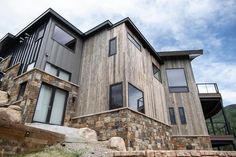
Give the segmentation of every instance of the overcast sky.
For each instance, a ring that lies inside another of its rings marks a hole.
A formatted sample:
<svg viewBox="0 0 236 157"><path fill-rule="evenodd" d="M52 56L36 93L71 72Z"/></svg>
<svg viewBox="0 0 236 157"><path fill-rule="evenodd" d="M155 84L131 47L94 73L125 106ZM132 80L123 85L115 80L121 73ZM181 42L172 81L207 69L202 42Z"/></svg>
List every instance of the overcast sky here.
<svg viewBox="0 0 236 157"><path fill-rule="evenodd" d="M236 102L236 24L236 0L149 0L99 0L95 1L89 0L42 0L38 1L34 0L0 0L0 39L7 33L17 34L22 29L50 7L78 28L84 32L104 21L108 19L114 23L126 17L130 17L135 24L157 51L174 50L203 49L205 54L193 61L193 66L196 82L214 82L218 83L219 88L223 96L225 106Z"/></svg>

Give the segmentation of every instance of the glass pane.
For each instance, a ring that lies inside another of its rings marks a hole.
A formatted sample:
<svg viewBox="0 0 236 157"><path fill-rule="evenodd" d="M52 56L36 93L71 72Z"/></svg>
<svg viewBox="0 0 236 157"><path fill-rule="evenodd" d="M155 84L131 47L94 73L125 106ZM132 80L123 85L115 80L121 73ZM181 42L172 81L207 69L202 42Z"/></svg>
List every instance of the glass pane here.
<svg viewBox="0 0 236 157"><path fill-rule="evenodd" d="M184 109L183 107L179 107L179 112L181 123L182 124L186 124L186 119Z"/></svg>
<svg viewBox="0 0 236 157"><path fill-rule="evenodd" d="M129 108L134 109L132 110L138 111L144 113L144 103L143 92L133 86L134 85L129 84L128 89L128 94Z"/></svg>
<svg viewBox="0 0 236 157"><path fill-rule="evenodd" d="M159 69L153 64L153 71L154 77L160 81L161 81L161 73Z"/></svg>
<svg viewBox="0 0 236 157"><path fill-rule="evenodd" d="M44 33L44 27L41 27L39 31L38 32L37 36L37 40L43 37Z"/></svg>
<svg viewBox="0 0 236 157"><path fill-rule="evenodd" d="M57 76L57 69L55 67L48 63L46 63L45 72L46 72L52 75Z"/></svg>
<svg viewBox="0 0 236 157"><path fill-rule="evenodd" d="M109 43L109 55L113 55L116 54L117 48L117 42L116 38L112 39L111 39Z"/></svg>
<svg viewBox="0 0 236 157"><path fill-rule="evenodd" d="M137 39L133 39L135 38L128 33L128 37L129 41L131 41L134 45L134 46L140 50L141 52L141 45L135 40Z"/></svg>
<svg viewBox="0 0 236 157"><path fill-rule="evenodd" d="M110 109L113 109L122 107L123 105L122 89L122 83L119 84L113 85L112 85L110 89Z"/></svg>
<svg viewBox="0 0 236 157"><path fill-rule="evenodd" d="M50 122L48 123L52 124L61 125L64 111L64 107L66 102L66 94L68 94L64 91L59 89L56 89L55 95L52 107L51 117L50 118Z"/></svg>
<svg viewBox="0 0 236 157"><path fill-rule="evenodd" d="M184 69L168 69L167 72L168 81L169 87L174 87L183 86L187 86L187 84L185 76Z"/></svg>
<svg viewBox="0 0 236 157"><path fill-rule="evenodd" d="M170 120L172 125L177 123L176 122L176 121L174 109L175 108L171 107L169 109Z"/></svg>
<svg viewBox="0 0 236 157"><path fill-rule="evenodd" d="M66 72L62 71L60 71L59 74L59 78L63 79L64 80L69 81L70 79L70 74Z"/></svg>
<svg viewBox="0 0 236 157"><path fill-rule="evenodd" d="M35 121L42 122L46 122L46 120L48 112L49 105L52 93L52 88L48 86L44 85L42 85L41 88L38 100L36 107L34 118L33 120Z"/></svg>
<svg viewBox="0 0 236 157"><path fill-rule="evenodd" d="M57 26L56 25L54 31L53 35L53 39L54 39L61 44L71 49L72 50L74 50L75 49L76 39Z"/></svg>
<svg viewBox="0 0 236 157"><path fill-rule="evenodd" d="M25 71L29 71L33 69L35 65L35 62L32 63L27 66L27 70Z"/></svg>

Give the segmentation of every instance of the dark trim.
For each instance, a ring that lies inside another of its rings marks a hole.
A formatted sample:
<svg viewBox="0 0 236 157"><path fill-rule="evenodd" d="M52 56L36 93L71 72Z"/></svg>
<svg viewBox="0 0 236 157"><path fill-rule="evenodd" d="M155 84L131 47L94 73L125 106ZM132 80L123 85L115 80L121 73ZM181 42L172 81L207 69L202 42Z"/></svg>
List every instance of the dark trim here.
<svg viewBox="0 0 236 157"><path fill-rule="evenodd" d="M187 78L187 74L186 76L185 69L183 68L166 68L165 71L166 71L167 85L170 93L188 93L189 91L188 83ZM169 82L167 72L167 70L175 70L176 69L183 69L186 83L186 86L169 86ZM186 88L186 90L176 91L170 90L175 88Z"/></svg>
<svg viewBox="0 0 236 157"><path fill-rule="evenodd" d="M59 78L59 72L62 71L69 74L69 80L64 80L67 81L71 81L72 73L65 70L60 67L53 64L47 61L47 62L45 63L44 70L47 74L48 72L45 71L46 67L46 65L47 63L54 67L56 70L57 68L57 75L53 75ZM49 72L49 74L50 74L50 73ZM51 73L51 75L52 75L52 74ZM61 78L60 77L60 79L61 79Z"/></svg>
<svg viewBox="0 0 236 157"><path fill-rule="evenodd" d="M23 81L20 85L20 87L18 91L18 95L16 100L20 100L21 95L23 98L25 91L25 90L27 86L27 81L24 82ZM22 92L23 92L23 93L22 94Z"/></svg>
<svg viewBox="0 0 236 157"><path fill-rule="evenodd" d="M68 102L69 91L65 90L66 89L59 88L50 84L46 83L47 82L42 82L40 87L39 90L39 91L36 104L34 110L34 114L33 112L32 120L30 121L35 122L47 124L50 124L52 123L49 123L50 121L51 114L53 106L53 101L55 97L56 90L58 89L66 92L66 94L63 110L61 122L60 126L64 124L65 116L66 109ZM46 118L46 122L44 122L34 121L34 118L36 110L38 103L40 93L43 85L48 86L51 88L52 88L52 96L51 94L49 105L50 109L48 109ZM56 124L52 124L53 125L58 125Z"/></svg>
<svg viewBox="0 0 236 157"><path fill-rule="evenodd" d="M138 91L142 92L142 95L143 95L143 106L144 106L144 111L143 114L145 114L145 100L144 100L144 92L132 84L132 83L128 82L128 88L130 84L133 87L136 88ZM129 90L128 90L128 107L129 107ZM138 111L138 107L137 110L139 113L140 111ZM142 112L141 113L142 113Z"/></svg>
<svg viewBox="0 0 236 157"><path fill-rule="evenodd" d="M142 52L142 46L139 42L139 41L136 40L133 35L130 34L132 33L127 32L127 37L130 42L141 52ZM130 39L131 37L132 39L133 40ZM138 46L137 47L137 45L138 45Z"/></svg>
<svg viewBox="0 0 236 157"><path fill-rule="evenodd" d="M153 62L152 65L153 77L159 81L161 84L162 82L162 76L161 71ZM154 68L155 66L158 70L160 75L160 79L156 78L154 72Z"/></svg>
<svg viewBox="0 0 236 157"><path fill-rule="evenodd" d="M45 34L46 26L46 24L44 24L38 28L37 31L36 35L34 40L35 42L43 38ZM38 37L39 33L42 29L43 30L43 34L39 39Z"/></svg>
<svg viewBox="0 0 236 157"><path fill-rule="evenodd" d="M112 99L111 98L111 91L112 87L120 84L121 86L121 91L122 99L121 103L122 101L122 106L120 107L123 107L124 106L123 101L123 96L124 98L123 93L123 82L120 82L116 83L109 85L109 110L115 109L116 108L111 108Z"/></svg>
<svg viewBox="0 0 236 157"><path fill-rule="evenodd" d="M109 57L117 54L117 37L113 37L113 38L109 40L109 54L108 55ZM115 40L116 48L116 52L115 53L111 54L111 41L112 41Z"/></svg>
<svg viewBox="0 0 236 157"><path fill-rule="evenodd" d="M185 113L184 107L178 107L178 108L180 119L181 124L187 124L187 121ZM182 118L181 113L182 112L183 112L183 116ZM181 110L182 110L183 111L181 111Z"/></svg>
<svg viewBox="0 0 236 157"><path fill-rule="evenodd" d="M174 107L169 107L169 116L171 125L176 125L177 124L176 119L175 111ZM173 115L171 114L172 112L170 111L173 111Z"/></svg>

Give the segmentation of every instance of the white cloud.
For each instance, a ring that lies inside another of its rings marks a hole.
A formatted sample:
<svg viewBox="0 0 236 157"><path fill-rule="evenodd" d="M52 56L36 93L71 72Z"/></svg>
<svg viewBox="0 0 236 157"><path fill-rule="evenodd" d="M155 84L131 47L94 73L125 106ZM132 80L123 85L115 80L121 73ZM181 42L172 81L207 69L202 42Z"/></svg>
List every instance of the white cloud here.
<svg viewBox="0 0 236 157"><path fill-rule="evenodd" d="M8 32L15 34L17 33L43 12L50 7L52 8L78 28L84 32L104 21L110 19L114 23L126 17L130 17L144 35L157 51L170 50L193 49L197 49L202 48L209 54L196 60L200 62L194 62L196 78L202 81L208 81L217 82L224 93L233 93L234 90L230 84L236 81L235 75L231 73L236 73L235 69L236 65L229 65L215 58L219 55L219 49L224 49L223 40L220 36L219 38L218 32L213 32L211 27L216 27L222 29L227 25L236 21L236 0L206 0L202 1L196 0L152 0L132 0L126 1L104 0L39 0L41 1L35 0L1 0L0 5L0 39ZM227 102L236 101L233 96L229 97L229 95L235 95L233 94L223 94ZM223 79L227 75L227 80ZM211 60L207 60L210 56ZM219 71L223 75L219 75ZM208 53L209 52L217 52L215 53Z"/></svg>

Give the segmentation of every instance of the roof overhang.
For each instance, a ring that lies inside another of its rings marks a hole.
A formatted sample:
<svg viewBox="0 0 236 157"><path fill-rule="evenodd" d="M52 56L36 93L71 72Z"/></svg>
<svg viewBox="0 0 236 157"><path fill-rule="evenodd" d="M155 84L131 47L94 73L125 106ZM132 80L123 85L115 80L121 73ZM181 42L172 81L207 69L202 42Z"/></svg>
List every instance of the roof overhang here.
<svg viewBox="0 0 236 157"><path fill-rule="evenodd" d="M203 54L203 50L201 49L197 50L191 50L175 51L166 51L158 52L159 56L163 59L167 58L182 57L187 57L191 60L192 60L199 56Z"/></svg>

